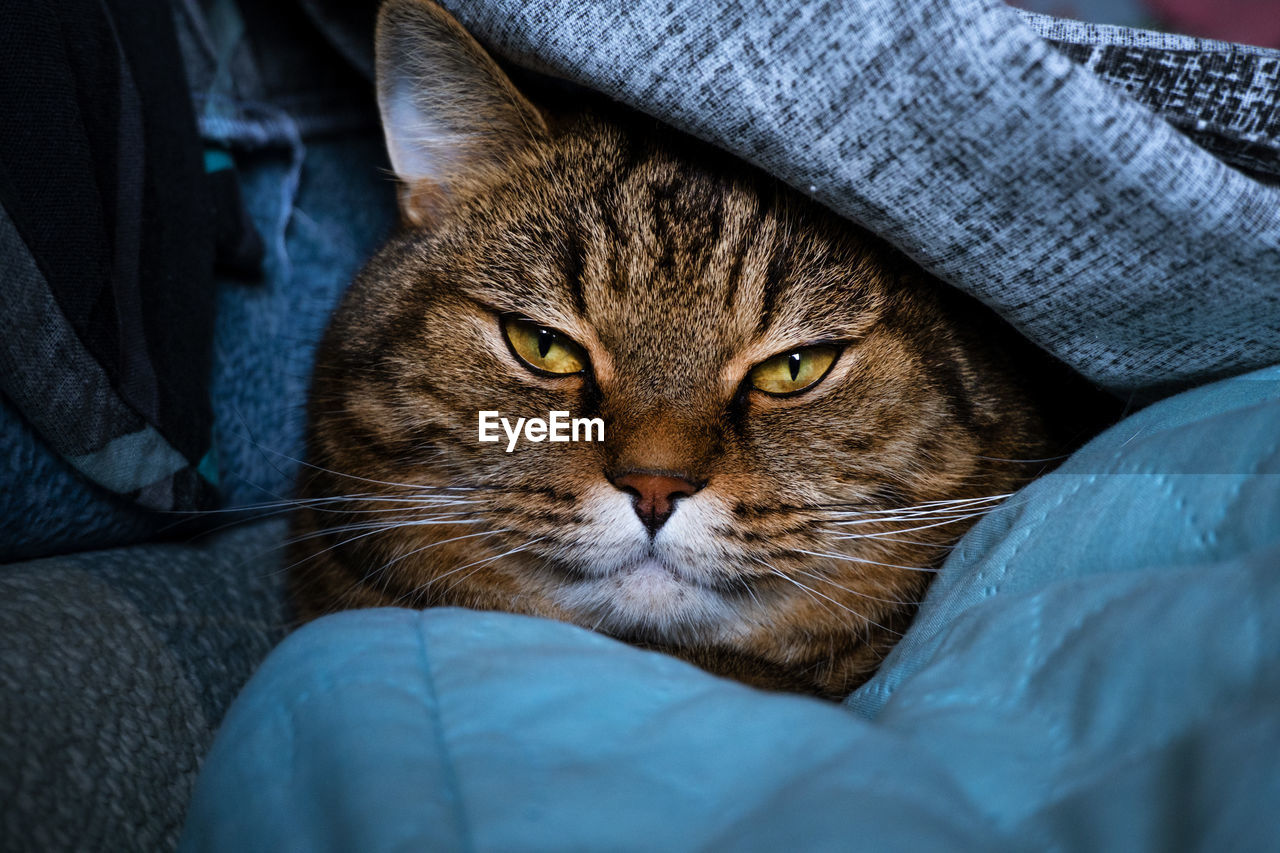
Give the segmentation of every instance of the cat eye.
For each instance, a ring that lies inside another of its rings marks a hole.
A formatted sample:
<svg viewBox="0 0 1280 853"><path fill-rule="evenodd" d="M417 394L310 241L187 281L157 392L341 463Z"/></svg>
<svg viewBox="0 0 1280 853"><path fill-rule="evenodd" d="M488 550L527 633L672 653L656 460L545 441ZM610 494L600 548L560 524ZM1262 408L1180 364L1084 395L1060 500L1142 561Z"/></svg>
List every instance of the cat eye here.
<svg viewBox="0 0 1280 853"><path fill-rule="evenodd" d="M583 348L563 333L518 315L507 315L501 318L502 329L514 355L525 365L536 372L557 375L567 375L581 372L586 367L587 357Z"/></svg>
<svg viewBox="0 0 1280 853"><path fill-rule="evenodd" d="M833 345L817 345L798 349L776 355L759 364L750 371L748 378L754 388L770 395L783 396L801 392L817 384L829 371L841 349Z"/></svg>

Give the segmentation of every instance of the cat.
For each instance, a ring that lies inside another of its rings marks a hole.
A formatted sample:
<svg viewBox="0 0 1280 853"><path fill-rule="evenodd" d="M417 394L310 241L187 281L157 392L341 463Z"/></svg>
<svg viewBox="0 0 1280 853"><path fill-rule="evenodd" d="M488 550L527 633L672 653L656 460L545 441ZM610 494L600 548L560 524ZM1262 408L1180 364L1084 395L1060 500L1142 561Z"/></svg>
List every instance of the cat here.
<svg viewBox="0 0 1280 853"><path fill-rule="evenodd" d="M884 243L752 167L600 98L571 109L535 106L452 16L426 0L391 0L380 9L377 30L378 97L405 227L366 265L345 296L318 350L308 411L308 460L293 521L291 587L304 619L343 608L460 606L550 617L678 656L715 673L757 686L840 699L869 677L905 629L946 552L972 523L1035 475L1078 427L1072 401L1089 392L990 314L934 280ZM557 412L601 421L601 441L479 441L476 420L481 411L533 419Z"/></svg>

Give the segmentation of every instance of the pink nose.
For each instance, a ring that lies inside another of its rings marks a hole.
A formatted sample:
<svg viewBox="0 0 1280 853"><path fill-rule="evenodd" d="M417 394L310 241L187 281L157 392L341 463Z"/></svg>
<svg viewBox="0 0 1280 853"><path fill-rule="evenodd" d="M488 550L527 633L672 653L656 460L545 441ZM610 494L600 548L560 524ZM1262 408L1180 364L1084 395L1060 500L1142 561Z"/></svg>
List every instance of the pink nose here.
<svg viewBox="0 0 1280 853"><path fill-rule="evenodd" d="M672 513L677 499L690 496L700 488L682 477L638 471L633 471L612 481L616 487L635 496L633 505L636 512L651 534L655 534Z"/></svg>

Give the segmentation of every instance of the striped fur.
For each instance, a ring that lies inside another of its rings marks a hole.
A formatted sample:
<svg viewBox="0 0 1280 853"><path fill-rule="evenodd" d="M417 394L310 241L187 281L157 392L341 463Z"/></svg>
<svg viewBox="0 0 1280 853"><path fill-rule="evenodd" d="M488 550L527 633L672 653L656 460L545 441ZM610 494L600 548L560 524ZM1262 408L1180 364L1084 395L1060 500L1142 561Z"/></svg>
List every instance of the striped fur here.
<svg viewBox="0 0 1280 853"><path fill-rule="evenodd" d="M984 310L959 299L888 247L767 176L669 130L601 102L564 115L532 107L444 12L421 0L393 0L380 17L380 75L386 81L414 50L450 55L453 72L422 105L432 127L469 135L468 160L401 167L406 227L361 272L335 317L318 354L310 407L309 460L295 522L293 587L305 617L349 607L458 605L558 618L688 659L714 672L764 687L841 697L870 675L906 626L948 548L974 520L1045 467L1035 461L1059 452L1074 427L1033 393L1050 376L1056 398L1069 398L1069 381ZM592 364L583 375L546 378L521 367L502 340L498 317L512 311L568 334L586 349ZM605 442L505 446L477 442L477 411L532 418L559 409L606 422ZM794 397L768 397L743 382L752 365L792 347L822 341L844 346L831 372L816 387ZM612 478L634 469L675 473L702 486L651 539Z"/></svg>

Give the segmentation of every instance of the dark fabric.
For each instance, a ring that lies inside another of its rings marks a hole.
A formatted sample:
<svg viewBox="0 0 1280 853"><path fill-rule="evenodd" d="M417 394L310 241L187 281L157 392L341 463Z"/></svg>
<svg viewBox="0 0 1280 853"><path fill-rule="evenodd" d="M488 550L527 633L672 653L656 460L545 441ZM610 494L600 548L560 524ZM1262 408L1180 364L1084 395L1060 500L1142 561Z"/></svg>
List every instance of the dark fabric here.
<svg viewBox="0 0 1280 853"><path fill-rule="evenodd" d="M0 393L0 503L0 564L90 549L111 547L148 540L173 521L171 516L146 510L121 496L90 485L65 458L51 451L30 422Z"/></svg>
<svg viewBox="0 0 1280 853"><path fill-rule="evenodd" d="M166 850L174 844L197 766L228 703L288 625L283 601L282 524L268 523L189 544L150 545L0 566L0 850ZM264 275L232 268L224 247L218 253L215 383L219 402L218 448L227 498L238 503L262 503L287 494L294 480L311 355L330 310L361 261L384 239L395 221L395 194L387 170L371 87L356 76L356 89L326 91L337 71L312 75L312 69L343 61L321 44L306 57L277 46L310 27L303 16L267 35L253 23L220 31L202 12L200 31L230 33L211 56L198 46L194 64L210 59L204 84L213 85L218 58L230 56L231 77L247 89L243 96L199 99L211 194L238 192L265 250ZM46 453L9 405L0 405L0 561L173 534L172 515L136 511L83 489L61 460ZM216 198L219 237L238 244L235 210ZM247 85L291 75L296 83L291 93ZM213 513L207 522L221 526L226 517Z"/></svg>
<svg viewBox="0 0 1280 853"><path fill-rule="evenodd" d="M175 0L175 15L182 56L190 83L202 138L236 153L292 143L300 138L334 134L376 126L378 121L371 83L354 70L297 7L287 3L238 3L233 0ZM372 16L377 3L367 3L366 14Z"/></svg>
<svg viewBox="0 0 1280 853"><path fill-rule="evenodd" d="M264 250L262 239L253 224L244 202L239 175L229 154L221 148L206 149L205 161L210 191L216 200L215 241L215 268L219 273L248 280L261 279Z"/></svg>
<svg viewBox="0 0 1280 853"><path fill-rule="evenodd" d="M213 382L214 425L221 493L225 506L256 504L290 494L297 477L302 450L305 399L315 348L334 306L363 261L385 240L397 222L396 199L375 104L372 80L361 76L324 37L337 33L339 44L361 44L369 33L317 26L298 5L236 3L231 0L181 0L176 7L179 35L205 145L227 153L239 175L248 213L265 249L262 280L251 283L229 276L219 281L215 348L219 355ZM376 3L353 3L346 16L371 22Z"/></svg>
<svg viewBox="0 0 1280 853"><path fill-rule="evenodd" d="M193 20L185 3L174 4L184 65L198 103L207 185L214 207L217 250L215 283L214 446L201 469L216 483L224 506L262 503L288 494L296 477L302 430L302 410L314 347L334 304L360 264L388 234L396 221L395 199L370 84L346 67L342 57L326 45L301 12L261 33L254 17L242 21L235 3L213 0ZM134 502L90 485L68 459L56 453L20 408L0 393L0 563L176 536L174 515L145 511ZM51 358L43 361L32 386L37 399L48 397ZM76 398L68 410L74 419L85 409ZM305 52L287 43L305 35ZM268 89L266 81L283 81L291 85Z"/></svg>
<svg viewBox="0 0 1280 853"><path fill-rule="evenodd" d="M0 317L0 388L50 445L90 479L151 509L192 509L209 505L213 490L195 471L210 446L211 409L207 387L211 363L213 224L201 152L168 6L160 0L68 0L57 4L7 4L0 34L0 153L0 254L6 310Z"/></svg>
<svg viewBox="0 0 1280 853"><path fill-rule="evenodd" d="M1060 19L1032 13L1022 13L1023 21L1066 56L1152 110L1201 147L1258 180L1271 184L1280 180L1280 52L1270 49L1179 35Z"/></svg>
<svg viewBox="0 0 1280 853"><path fill-rule="evenodd" d="M242 684L288 628L279 545L284 525L270 521L242 526L187 544L148 545L55 558L1 567L0 576L0 850L166 850L175 845L197 769L222 716Z"/></svg>

